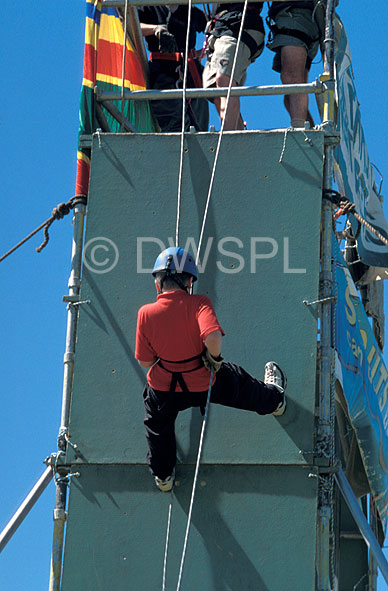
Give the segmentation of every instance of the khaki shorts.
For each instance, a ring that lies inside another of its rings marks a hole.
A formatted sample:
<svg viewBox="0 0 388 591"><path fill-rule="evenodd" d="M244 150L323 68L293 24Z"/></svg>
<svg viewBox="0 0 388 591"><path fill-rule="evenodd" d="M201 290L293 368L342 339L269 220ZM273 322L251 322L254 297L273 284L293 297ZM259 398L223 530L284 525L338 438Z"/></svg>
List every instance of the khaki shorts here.
<svg viewBox="0 0 388 591"><path fill-rule="evenodd" d="M216 74L223 74L231 77L233 62L237 44L237 39L231 36L224 35L214 40L213 51L208 55L203 74L203 87L206 88L216 86ZM255 54L251 57L251 50L245 43L241 42L238 52L234 74L234 79L239 86L243 85L245 81L247 68L262 52L264 48L264 34L258 30L248 29L246 31L254 40L257 44L258 48Z"/></svg>
<svg viewBox="0 0 388 591"><path fill-rule="evenodd" d="M280 31L274 34L273 38L267 45L268 48L276 53L273 63L273 69L279 73L281 70L281 55L280 57L281 48L285 46L302 46L306 48L307 56L306 68L309 70L312 62L317 53L322 33L315 19L313 21L313 11L306 8L297 8L287 7L277 13L274 19L276 26ZM280 29L288 29L287 33L282 33ZM295 36L289 31L295 30ZM298 33L302 33L302 38L298 37Z"/></svg>

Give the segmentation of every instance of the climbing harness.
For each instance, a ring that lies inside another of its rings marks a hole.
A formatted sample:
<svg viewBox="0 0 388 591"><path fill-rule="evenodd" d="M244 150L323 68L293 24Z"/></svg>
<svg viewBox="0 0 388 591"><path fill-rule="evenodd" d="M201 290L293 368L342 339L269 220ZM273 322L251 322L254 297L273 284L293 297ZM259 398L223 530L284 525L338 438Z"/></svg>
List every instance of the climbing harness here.
<svg viewBox="0 0 388 591"><path fill-rule="evenodd" d="M239 26L241 10L236 9L239 4L234 4L226 10L222 10L215 15L211 17L207 24L205 31L205 41L204 46L206 51L208 46L213 50L213 42L209 41L211 36L218 38L224 34L234 34ZM253 61L258 54L264 48L264 43L258 44L254 38L245 30L243 30L241 36L241 42L243 43L249 48L251 61ZM258 6L248 6L247 10L256 10ZM264 34L264 29L261 30Z"/></svg>
<svg viewBox="0 0 388 591"><path fill-rule="evenodd" d="M46 246L49 240L49 236L48 231L52 223L56 220L62 219L66 215L78 204L80 203L85 205L87 201L86 195L75 195L66 203L60 203L57 207L53 209L51 217L49 218L6 253L0 257L0 262L1 262L31 238L43 228L44 230L44 240L40 246L35 249L39 252Z"/></svg>
<svg viewBox="0 0 388 591"><path fill-rule="evenodd" d="M178 365L192 362L198 359L198 360L202 359L203 352L199 353L201 354L182 360L172 361L159 358L157 364L165 371L172 374L169 392L171 394L175 392L177 384L179 384L183 392L188 393L189 391L186 384L184 380L183 373L190 373L196 371L205 366L201 360L200 364L193 368L185 370L176 371L168 369L164 364L166 363L171 364L178 364Z"/></svg>
<svg viewBox="0 0 388 591"><path fill-rule="evenodd" d="M308 47L315 42L319 41L319 37L313 38L309 35L297 29L291 29L283 27L279 28L273 21L271 17L267 17L266 21L270 29L270 33L271 37L268 42L269 44L275 36L279 34L294 37L298 39L304 43Z"/></svg>

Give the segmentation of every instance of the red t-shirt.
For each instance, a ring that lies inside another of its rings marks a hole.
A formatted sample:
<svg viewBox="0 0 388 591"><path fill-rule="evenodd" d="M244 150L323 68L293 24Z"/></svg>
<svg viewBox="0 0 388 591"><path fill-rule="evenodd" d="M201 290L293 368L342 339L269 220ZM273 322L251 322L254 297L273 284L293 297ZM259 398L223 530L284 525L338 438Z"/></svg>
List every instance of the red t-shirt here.
<svg viewBox="0 0 388 591"><path fill-rule="evenodd" d="M144 305L138 311L135 358L142 361L152 361L157 357L163 360L178 361L191 358L201 353L204 349L204 341L209 334L218 330L224 335L210 299L202 295L190 295L182 290L158 294L156 302ZM193 392L206 391L209 385L209 371L201 366L198 370L182 374L188 389ZM148 371L147 380L151 387L157 390L169 391L172 375L157 364ZM195 368L199 365L200 359L196 359L190 362L182 364L162 362L165 367L172 371L183 372ZM183 391L178 383L175 391Z"/></svg>

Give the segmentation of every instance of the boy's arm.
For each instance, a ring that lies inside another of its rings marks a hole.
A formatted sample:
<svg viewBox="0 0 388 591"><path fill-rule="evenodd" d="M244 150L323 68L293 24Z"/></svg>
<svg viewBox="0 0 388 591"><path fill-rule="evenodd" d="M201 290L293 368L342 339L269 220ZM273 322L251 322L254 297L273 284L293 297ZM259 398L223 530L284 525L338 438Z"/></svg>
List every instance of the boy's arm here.
<svg viewBox="0 0 388 591"><path fill-rule="evenodd" d="M205 339L204 343L207 349L214 358L220 357L221 352L222 338L222 334L220 330L215 331L210 333Z"/></svg>
<svg viewBox="0 0 388 591"><path fill-rule="evenodd" d="M138 360L139 365L143 368L147 369L154 365L157 359L156 357L153 361L144 361Z"/></svg>

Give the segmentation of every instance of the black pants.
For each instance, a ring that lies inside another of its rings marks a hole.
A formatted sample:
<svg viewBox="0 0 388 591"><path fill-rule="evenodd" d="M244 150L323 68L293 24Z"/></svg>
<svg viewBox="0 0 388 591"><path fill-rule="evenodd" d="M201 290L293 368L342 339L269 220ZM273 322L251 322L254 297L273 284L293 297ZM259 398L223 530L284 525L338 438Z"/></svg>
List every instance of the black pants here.
<svg viewBox="0 0 388 591"><path fill-rule="evenodd" d="M150 102L153 115L157 120L160 127L163 132L181 132L182 126L182 99L171 99L169 100L155 100ZM152 89L171 89L182 88L177 70L179 63L157 60L149 62L150 80L150 85ZM185 112L185 131L189 131L191 126L195 127L196 131L208 131L209 115L208 103L206 99L192 99L187 101ZM194 88L195 86L189 72L188 77L188 88Z"/></svg>
<svg viewBox="0 0 388 591"><path fill-rule="evenodd" d="M175 421L179 411L192 407L205 407L207 398L207 391L201 392L170 392L154 390L147 384L143 394L146 413L144 421L148 446L147 460L153 475L163 479L172 474L176 460ZM267 385L253 377L241 367L229 362L224 362L216 375L216 380L211 392L211 402L243 410L253 411L263 415L272 413L277 407L282 398L276 387Z"/></svg>

